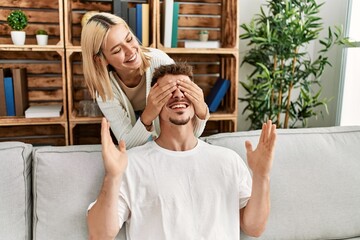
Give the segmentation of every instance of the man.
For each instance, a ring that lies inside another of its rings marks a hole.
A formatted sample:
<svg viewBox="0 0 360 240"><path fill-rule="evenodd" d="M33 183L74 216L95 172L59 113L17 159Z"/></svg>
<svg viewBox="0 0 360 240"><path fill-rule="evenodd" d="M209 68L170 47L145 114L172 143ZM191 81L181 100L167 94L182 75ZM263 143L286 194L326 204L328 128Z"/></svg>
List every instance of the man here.
<svg viewBox="0 0 360 240"><path fill-rule="evenodd" d="M273 154L276 136L276 127L269 120L263 127L258 146L254 151L250 142L246 142L248 164L253 174L252 178L243 160L233 150L207 144L194 136L192 120L195 116L193 104L189 99L195 100L183 92L180 84L160 112L159 118L161 131L159 137L155 140L130 150L126 153L125 143L120 141L118 150L113 144L109 132L109 125L104 118L102 122L102 148L105 170L105 174L103 186L96 202L88 212L88 222L90 239L113 239L125 221L128 239L175 240L239 239L239 227L247 234L253 236L259 236L264 230L268 218L270 206L269 185L269 175L273 159ZM174 81L191 81L192 75L192 67L179 63L161 66L154 74L153 81L160 83L170 78Z"/></svg>

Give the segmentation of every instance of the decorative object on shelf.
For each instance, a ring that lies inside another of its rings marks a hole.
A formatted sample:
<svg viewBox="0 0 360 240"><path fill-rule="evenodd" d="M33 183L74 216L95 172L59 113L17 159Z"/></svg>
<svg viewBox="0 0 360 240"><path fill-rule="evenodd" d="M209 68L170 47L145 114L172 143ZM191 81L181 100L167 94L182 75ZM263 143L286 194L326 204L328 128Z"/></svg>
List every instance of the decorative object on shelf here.
<svg viewBox="0 0 360 240"><path fill-rule="evenodd" d="M43 118L56 117L60 117L61 115L62 108L62 104L51 104L53 105L48 104L46 105L35 105L29 106L29 107L25 112L25 118Z"/></svg>
<svg viewBox="0 0 360 240"><path fill-rule="evenodd" d="M14 10L8 15L7 20L8 25L14 30L12 31L11 32L11 38L14 44L17 45L24 45L25 43L26 33L22 30L27 26L28 22L28 21L27 17L23 11L19 10Z"/></svg>
<svg viewBox="0 0 360 240"><path fill-rule="evenodd" d="M208 31L206 30L201 30L199 33L199 40L202 41L208 41Z"/></svg>
<svg viewBox="0 0 360 240"><path fill-rule="evenodd" d="M47 45L48 41L48 34L46 30L43 30L41 29L36 31L36 36L37 44L42 46Z"/></svg>
<svg viewBox="0 0 360 240"><path fill-rule="evenodd" d="M78 115L78 116L83 117L97 117L102 116L102 113L96 101L90 100L82 100L79 102Z"/></svg>
<svg viewBox="0 0 360 240"><path fill-rule="evenodd" d="M184 43L184 47L187 48L220 48L221 46L220 41L205 41L193 40L195 41L189 40L185 40Z"/></svg>
<svg viewBox="0 0 360 240"><path fill-rule="evenodd" d="M320 78L326 66L331 65L326 54L334 44L340 45L348 44L348 40L342 36L342 31L341 27L328 28L328 36L323 39L319 39L319 35L323 28L323 24L319 12L323 3L319 3L315 0L295 0L291 1L273 0L268 0L265 9L261 6L261 11L251 23L239 25L245 31L240 36L240 40L248 39L251 48L246 54L241 65L245 63L249 64L255 68L249 77L247 82L240 82L246 91L246 96L238 99L246 103L244 111L250 113L247 118L251 121L251 129L259 129L267 119L271 119L279 128L306 127L308 118L324 114L316 107L323 106L326 112L328 99L320 96L321 92L321 83ZM307 46L314 41L319 41L322 47L313 61L307 53Z"/></svg>

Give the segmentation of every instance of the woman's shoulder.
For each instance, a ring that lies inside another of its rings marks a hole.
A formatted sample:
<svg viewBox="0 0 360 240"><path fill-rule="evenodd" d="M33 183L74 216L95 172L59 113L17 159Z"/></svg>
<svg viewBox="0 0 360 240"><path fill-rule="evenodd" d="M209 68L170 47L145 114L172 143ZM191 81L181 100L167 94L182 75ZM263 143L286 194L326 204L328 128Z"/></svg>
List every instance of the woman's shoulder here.
<svg viewBox="0 0 360 240"><path fill-rule="evenodd" d="M148 52L146 54L152 57L169 57L165 52L159 49L153 48L147 48Z"/></svg>
<svg viewBox="0 0 360 240"><path fill-rule="evenodd" d="M155 71L153 70L161 65L172 64L174 63L174 60L170 57L163 51L159 49L151 48L146 48L150 51L146 53L149 57L150 55L150 71Z"/></svg>

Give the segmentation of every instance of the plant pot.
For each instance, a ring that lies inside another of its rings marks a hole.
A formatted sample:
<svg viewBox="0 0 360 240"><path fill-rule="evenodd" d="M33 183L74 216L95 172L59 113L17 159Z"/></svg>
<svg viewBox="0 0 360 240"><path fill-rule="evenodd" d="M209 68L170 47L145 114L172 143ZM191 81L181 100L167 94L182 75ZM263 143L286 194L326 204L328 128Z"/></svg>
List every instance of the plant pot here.
<svg viewBox="0 0 360 240"><path fill-rule="evenodd" d="M37 44L40 45L47 45L48 39L48 35L36 35Z"/></svg>
<svg viewBox="0 0 360 240"><path fill-rule="evenodd" d="M11 38L14 45L24 45L25 43L26 36L26 32L24 31L11 31Z"/></svg>
<svg viewBox="0 0 360 240"><path fill-rule="evenodd" d="M207 41L208 39L208 34L199 34L199 40L202 41Z"/></svg>

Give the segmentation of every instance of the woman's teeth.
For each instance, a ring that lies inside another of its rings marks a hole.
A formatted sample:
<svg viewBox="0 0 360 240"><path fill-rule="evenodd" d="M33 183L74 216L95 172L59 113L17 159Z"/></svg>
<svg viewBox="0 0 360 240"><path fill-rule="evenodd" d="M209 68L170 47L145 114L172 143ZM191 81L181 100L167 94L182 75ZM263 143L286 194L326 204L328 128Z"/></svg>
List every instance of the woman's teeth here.
<svg viewBox="0 0 360 240"><path fill-rule="evenodd" d="M136 54L135 54L126 62L130 62L135 60L136 58Z"/></svg>

